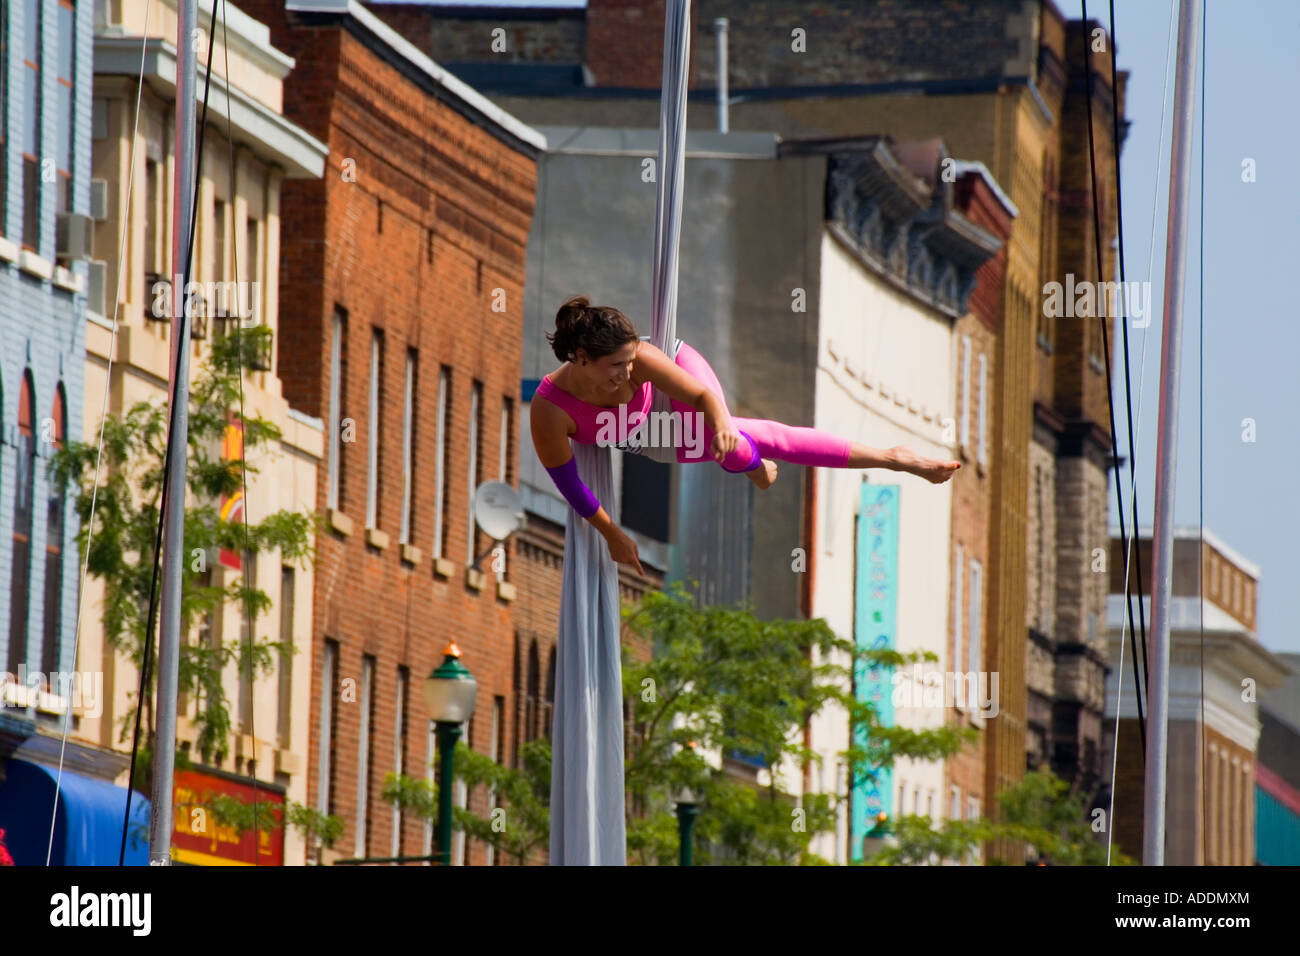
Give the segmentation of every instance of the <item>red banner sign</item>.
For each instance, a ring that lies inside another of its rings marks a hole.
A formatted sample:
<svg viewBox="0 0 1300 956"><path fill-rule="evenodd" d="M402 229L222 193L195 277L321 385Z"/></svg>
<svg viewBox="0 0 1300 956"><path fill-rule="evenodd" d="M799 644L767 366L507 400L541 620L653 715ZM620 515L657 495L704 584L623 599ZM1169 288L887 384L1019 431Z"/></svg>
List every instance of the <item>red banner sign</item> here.
<svg viewBox="0 0 1300 956"><path fill-rule="evenodd" d="M211 810L201 805L216 795L225 795L248 804L253 802L254 788L249 784L193 770L176 770L174 775L173 856L177 862L203 865L283 865L283 826L278 825L271 829L247 830L239 837L233 828L217 824ZM258 805L274 804L273 816L282 819L285 800L284 795L258 786L256 793Z"/></svg>

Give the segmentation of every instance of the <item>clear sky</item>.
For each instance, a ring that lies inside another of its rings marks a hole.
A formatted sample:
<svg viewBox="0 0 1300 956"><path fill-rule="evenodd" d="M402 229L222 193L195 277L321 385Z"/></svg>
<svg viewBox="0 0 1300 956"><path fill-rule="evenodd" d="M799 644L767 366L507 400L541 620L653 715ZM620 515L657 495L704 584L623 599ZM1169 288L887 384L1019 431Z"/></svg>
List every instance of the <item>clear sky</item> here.
<svg viewBox="0 0 1300 956"><path fill-rule="evenodd" d="M1300 153L1300 5L1292 0L1207 0L1204 189L1204 486L1199 481L1200 252L1201 107L1199 75L1189 211L1175 502L1176 524L1198 525L1199 494L1204 493L1204 525L1260 568L1258 636L1272 650L1300 651L1300 504L1292 487L1300 470L1297 418L1300 413L1300 325L1288 312L1280 279L1300 272L1300 195L1288 166ZM1127 115L1132 124L1121 158L1126 278L1151 281L1152 319L1147 329L1130 328L1139 518L1145 527L1152 523L1166 239L1176 22L1170 27L1174 0L1122 0L1116 3L1115 37L1119 68L1130 70ZM1121 453L1127 454L1121 346L1114 359L1115 403ZM1167 51L1170 65L1163 143L1159 144ZM1088 3L1090 17L1107 25L1107 4ZM1244 159L1254 159L1256 182L1242 182ZM1255 420L1255 442L1243 441L1243 418ZM1057 5L1068 15L1080 15L1069 3ZM1111 487L1112 522L1118 521ZM1150 587L1150 569L1144 566L1145 583Z"/></svg>
<svg viewBox="0 0 1300 956"><path fill-rule="evenodd" d="M1207 0L1205 195L1204 386L1204 475L1199 482L1198 367L1200 363L1200 80L1198 75L1184 307L1175 518L1178 525L1196 525L1202 491L1205 526L1261 569L1258 637L1272 650L1300 651L1300 499L1291 488L1300 475L1300 322L1288 315L1280 279L1300 273L1300 194L1288 166L1300 153L1300 3L1295 0ZM1130 72L1126 115L1132 124L1121 158L1126 276L1129 281L1150 281L1150 325L1129 330L1135 430L1139 520L1148 528L1154 517L1154 475L1158 403L1176 23L1170 24L1176 0L1117 0L1115 30L1119 68ZM1128 455L1121 336L1116 328L1113 368L1120 454ZM498 0L508 6L586 6L584 0ZM1095 0L1087 6L1090 18L1108 25L1108 3ZM1067 17L1081 17L1081 3L1056 0ZM1242 182L1242 163L1254 159L1256 182ZM1255 442L1243 441L1243 418L1254 420ZM1167 76L1169 101L1160 138ZM1111 487L1111 523L1119 521ZM1125 476L1126 525L1131 513ZM1144 565L1144 582L1150 587L1152 570Z"/></svg>

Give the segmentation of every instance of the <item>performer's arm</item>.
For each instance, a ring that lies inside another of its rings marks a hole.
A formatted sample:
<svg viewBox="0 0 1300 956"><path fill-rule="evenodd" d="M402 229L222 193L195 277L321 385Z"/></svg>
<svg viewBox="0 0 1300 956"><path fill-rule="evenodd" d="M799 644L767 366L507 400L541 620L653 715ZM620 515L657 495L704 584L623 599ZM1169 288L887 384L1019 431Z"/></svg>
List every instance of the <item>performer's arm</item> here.
<svg viewBox="0 0 1300 956"><path fill-rule="evenodd" d="M634 373L639 382L649 380L655 387L670 397L691 406L703 414L705 425L715 433L715 456L720 460L740 445L741 439L722 401L699 380L675 363L660 349L648 342L642 342L637 350Z"/></svg>
<svg viewBox="0 0 1300 956"><path fill-rule="evenodd" d="M579 476L576 463L567 439L566 415L551 402L543 399L533 401L530 411L530 430L539 459L550 475L561 493L578 514L592 524L605 538L614 561L635 566L639 573L645 573L640 563L635 542L616 525L588 487Z"/></svg>

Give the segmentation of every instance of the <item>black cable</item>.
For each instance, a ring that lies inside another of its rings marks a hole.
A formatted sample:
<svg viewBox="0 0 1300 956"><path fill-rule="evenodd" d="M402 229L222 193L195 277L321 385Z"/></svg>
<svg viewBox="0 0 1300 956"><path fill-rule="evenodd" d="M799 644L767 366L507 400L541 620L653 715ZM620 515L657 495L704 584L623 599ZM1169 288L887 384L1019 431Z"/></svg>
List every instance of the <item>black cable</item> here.
<svg viewBox="0 0 1300 956"><path fill-rule="evenodd" d="M1132 497L1132 525L1137 542L1134 548L1134 565L1139 627L1139 643L1142 653L1143 683L1148 684L1148 647L1144 605L1141 598L1145 593L1142 568L1140 527L1137 508L1136 485L1136 460L1127 320L1121 323L1123 336L1126 404L1128 431L1130 490ZM1113 54L1111 64L1112 111L1113 138L1116 149L1116 206L1120 288L1126 288L1126 274L1122 219L1122 180L1118 155L1119 127L1116 56ZM1109 23L1112 48L1115 43L1114 20L1114 0L1109 1ZM1132 636L1132 599L1125 588L1128 603L1129 629ZM1133 665L1137 666L1136 651Z"/></svg>
<svg viewBox="0 0 1300 956"><path fill-rule="evenodd" d="M140 728L140 715L155 632L158 575L161 559L161 544L169 490L169 466L176 420L175 383L168 415L168 430L163 459L164 477L160 499L159 524L156 532L150 588L148 617L137 700L127 791L127 800L119 856L119 866L124 865L125 844L128 830ZM188 296L185 291L192 264L203 155L203 143L210 86L213 43L209 42L204 92L203 112L199 123L194 190L186 247L185 269L172 279L179 279L181 302L177 309L177 290L172 288L172 307L178 319L175 374L180 371L180 349L189 347L188 316ZM216 1L214 0L212 18L215 23Z"/></svg>
<svg viewBox="0 0 1300 956"><path fill-rule="evenodd" d="M1086 0L1081 0L1083 22L1080 30L1084 53L1086 104L1092 203L1098 272L1101 282L1105 282L1099 205L1097 199L1096 161L1093 128L1091 53ZM1127 555L1127 537L1125 528L1122 491L1119 469L1119 456L1115 421L1109 337L1104 306L1101 320L1112 450L1112 459L1115 469L1115 488L1119 514L1121 545ZM1146 677L1144 668L1143 681L1138 680L1136 651L1134 647L1134 685L1143 758L1145 764L1145 720L1142 704L1141 689ZM1123 285L1117 298L1120 304L1120 318L1126 334L1127 318L1123 303ZM1132 625L1132 604L1130 599L1128 608L1130 641L1135 641ZM1119 178L1118 139L1115 143L1116 175L1117 183ZM1111 34L1111 57L1114 64L1114 38ZM1112 103L1117 98L1117 91L1112 87ZM1126 363L1127 369L1127 339L1125 335ZM1130 593L1125 581L1126 599ZM1113 745L1118 747L1118 738Z"/></svg>
<svg viewBox="0 0 1300 956"><path fill-rule="evenodd" d="M249 507L245 461L246 453L242 439L244 419L244 385L243 381L244 351L242 340L242 315L237 315L235 323L236 345L239 358L239 388L241 441L240 448L241 462L240 466L244 544L241 560L245 590L245 615L248 622L248 652L249 735L256 741L254 722L255 707L253 654L255 618L253 614L249 574L251 569L247 557L250 552L248 527ZM230 70L228 58L229 41L226 12L228 4L222 3L223 57L225 61L225 73L227 112L227 135L229 148L230 192L232 199L237 195L237 167L233 141L233 129L230 113ZM253 796L254 866L258 866L258 850L260 842L256 769L256 742L254 748L254 771L248 774L252 782ZM238 297L239 279L237 244L232 242L232 268ZM216 0L214 0L214 19L212 25L215 34L215 18ZM251 305L251 288L249 298Z"/></svg>

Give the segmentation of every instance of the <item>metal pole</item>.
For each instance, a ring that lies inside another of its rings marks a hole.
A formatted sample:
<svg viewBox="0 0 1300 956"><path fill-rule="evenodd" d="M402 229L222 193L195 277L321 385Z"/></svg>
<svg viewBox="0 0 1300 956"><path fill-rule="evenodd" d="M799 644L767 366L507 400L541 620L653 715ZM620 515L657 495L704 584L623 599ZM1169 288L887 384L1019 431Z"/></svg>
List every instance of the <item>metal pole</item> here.
<svg viewBox="0 0 1300 956"><path fill-rule="evenodd" d="M196 51L192 38L197 25L196 0L178 0L174 181L171 256L172 346L173 350L169 401L174 415L167 466L168 500L164 520L161 598L161 625L157 677L157 727L154 751L150 837L150 865L170 865L174 763L184 531L187 479L189 332L185 275L195 178Z"/></svg>
<svg viewBox="0 0 1300 956"><path fill-rule="evenodd" d="M1164 865L1170 639L1169 608L1171 585L1175 478L1186 239L1191 151L1190 146L1195 103L1194 75L1198 52L1198 37L1195 25L1200 17L1200 0L1181 0L1175 84L1163 314L1161 371L1153 541L1153 590L1152 639L1144 797L1143 859L1144 865Z"/></svg>
<svg viewBox="0 0 1300 956"><path fill-rule="evenodd" d="M437 833L438 841L438 856L442 866L451 866L451 850L453 803L454 751L455 745L461 734L461 724L438 721L436 725L436 735L440 761L439 782L439 809Z"/></svg>
<svg viewBox="0 0 1300 956"><path fill-rule="evenodd" d="M717 95L718 131L724 133L729 132L728 95L728 20L724 18L715 18L714 25L717 47Z"/></svg>

